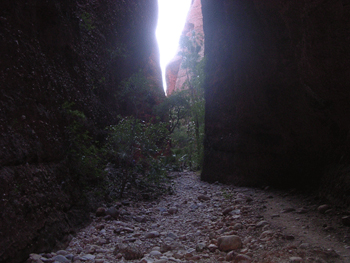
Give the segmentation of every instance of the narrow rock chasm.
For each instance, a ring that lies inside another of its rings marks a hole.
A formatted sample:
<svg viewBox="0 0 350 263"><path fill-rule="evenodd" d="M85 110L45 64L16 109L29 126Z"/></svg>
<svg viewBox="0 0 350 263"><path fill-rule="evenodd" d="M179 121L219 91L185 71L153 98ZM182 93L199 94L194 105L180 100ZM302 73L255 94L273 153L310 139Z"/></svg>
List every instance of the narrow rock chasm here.
<svg viewBox="0 0 350 263"><path fill-rule="evenodd" d="M157 21L157 0L101 1L18 1L0 2L0 213L0 262L25 262L31 253L30 262L59 261L121 262L128 259L138 262L166 262L173 259L178 262L215 262L219 261L254 262L347 262L349 253L349 207L350 203L349 146L349 53L350 5L346 0L328 1L284 1L202 0L203 30L205 37L205 131L203 168L200 175L188 172L171 175L173 195L166 195L154 201L138 201L150 197L143 193L127 194L123 203L114 203L101 193L93 196L89 190L100 180L94 174L94 163L87 161L92 166L82 166L72 158L72 149L80 149L91 155L107 136L106 127L118 123L118 115L131 115L149 121L154 117L153 107L164 100L155 29ZM144 91L145 101L136 101L131 93L122 92L125 87L134 88L140 78L147 81L149 89ZM114 216L100 217L95 212L98 207L115 208ZM228 249L222 244L230 235ZM80 136L73 132L81 130Z"/></svg>

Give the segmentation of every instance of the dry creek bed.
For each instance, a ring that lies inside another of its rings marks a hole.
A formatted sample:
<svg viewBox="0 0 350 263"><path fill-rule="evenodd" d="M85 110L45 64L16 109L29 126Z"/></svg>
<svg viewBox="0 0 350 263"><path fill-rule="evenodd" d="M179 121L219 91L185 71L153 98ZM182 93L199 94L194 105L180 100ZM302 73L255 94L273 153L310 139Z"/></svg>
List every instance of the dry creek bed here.
<svg viewBox="0 0 350 263"><path fill-rule="evenodd" d="M320 203L312 197L306 197L292 192L286 193L271 190L229 186L218 184L208 184L199 180L199 176L192 172L173 173L175 191L173 195L162 196L158 201L142 202L125 201L111 207L99 208L96 213L91 214L92 223L74 236L67 249L45 254L31 254L27 262L75 262L98 263L121 262L153 263L178 262L271 262L281 263L285 262L322 263L350 263L350 240L349 213Z"/></svg>

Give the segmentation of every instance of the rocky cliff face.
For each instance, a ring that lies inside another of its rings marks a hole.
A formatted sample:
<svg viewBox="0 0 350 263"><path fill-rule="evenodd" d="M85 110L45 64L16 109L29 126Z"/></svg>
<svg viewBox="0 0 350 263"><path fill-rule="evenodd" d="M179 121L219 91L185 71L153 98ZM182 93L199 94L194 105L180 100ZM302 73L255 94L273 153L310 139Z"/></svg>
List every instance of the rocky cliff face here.
<svg viewBox="0 0 350 263"><path fill-rule="evenodd" d="M86 126L94 139L100 139L105 126L115 123L117 114L130 114L117 97L119 83L141 68L153 83L153 101L159 101L164 95L162 90L158 51L155 36L155 31L157 16L157 0L99 1L28 1L1 1L0 6L0 190L0 262L17 262L25 260L31 251L42 252L56 245L58 240L64 243L77 226L88 220L88 212L91 204L83 196L81 186L76 184L67 165L67 153L70 147L67 137L67 127L69 123L62 107L64 103L74 103L75 109L84 113L87 118Z"/></svg>
<svg viewBox="0 0 350 263"><path fill-rule="evenodd" d="M345 160L349 155L350 69L349 35L350 27L350 6L348 1L312 1L270 0L266 1L220 0L216 1L202 0L207 63L206 72L206 123L205 158L202 179L212 182L217 181L250 185L272 184L278 186L317 187L321 181L326 182L330 195L335 196L344 204L350 204L349 193L350 188L349 175L339 164L349 165ZM339 171L325 177L330 167L338 167Z"/></svg>
<svg viewBox="0 0 350 263"><path fill-rule="evenodd" d="M167 95L171 95L174 91L178 91L182 89L183 85L187 78L186 70L182 68L182 56L176 56L168 65L166 69L167 94ZM185 26L183 30L182 35L191 36L193 30L199 37L199 39L204 40L203 23L202 7L201 0L193 0L187 17ZM204 57L204 45L200 52L200 57Z"/></svg>

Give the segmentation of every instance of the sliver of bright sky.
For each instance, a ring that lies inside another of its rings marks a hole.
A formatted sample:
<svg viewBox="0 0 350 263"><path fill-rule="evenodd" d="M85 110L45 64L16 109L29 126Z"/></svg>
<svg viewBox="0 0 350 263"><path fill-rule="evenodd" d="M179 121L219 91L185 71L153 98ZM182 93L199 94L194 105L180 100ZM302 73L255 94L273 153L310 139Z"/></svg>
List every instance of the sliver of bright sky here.
<svg viewBox="0 0 350 263"><path fill-rule="evenodd" d="M166 90L165 74L165 70L166 66L176 54L179 43L180 36L185 24L187 15L192 0L158 0L159 13L158 16L158 23L156 33L157 38L160 52L160 63L162 71L164 89Z"/></svg>

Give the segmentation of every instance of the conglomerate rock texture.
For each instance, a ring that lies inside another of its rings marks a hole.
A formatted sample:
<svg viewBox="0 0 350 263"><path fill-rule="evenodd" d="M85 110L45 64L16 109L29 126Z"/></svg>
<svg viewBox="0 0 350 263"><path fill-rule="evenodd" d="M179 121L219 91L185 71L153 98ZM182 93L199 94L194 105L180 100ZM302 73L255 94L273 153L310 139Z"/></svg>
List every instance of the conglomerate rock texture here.
<svg viewBox="0 0 350 263"><path fill-rule="evenodd" d="M291 187L321 187L321 193L341 205L350 205L349 144L350 90L350 2L343 0L330 1L312 0L293 1L289 0L246 1L242 0L202 0L207 63L206 70L206 121L205 158L202 179L211 182L240 183L246 185L270 185Z"/></svg>
<svg viewBox="0 0 350 263"><path fill-rule="evenodd" d="M67 153L70 147L67 137L67 127L69 123L62 107L66 103L75 103L74 109L83 112L87 118L86 126L94 140L102 139L104 126L116 123L117 114L133 114L127 110L127 102L121 103L117 95L119 84L134 73L143 70L154 86L150 92L154 104L164 97L161 80L158 50L155 37L155 30L157 19L157 0L99 1L84 0L78 1L50 1L42 0L22 1L4 1L0 2L0 189L0 262L19 262L25 260L32 251L41 252L54 247L58 240L64 243L75 228L88 220L88 212L91 206L82 193L82 187L76 183L67 165ZM150 112L150 108L144 108L145 113Z"/></svg>

